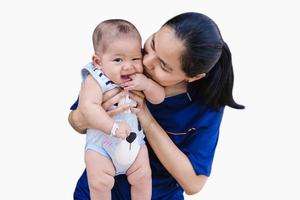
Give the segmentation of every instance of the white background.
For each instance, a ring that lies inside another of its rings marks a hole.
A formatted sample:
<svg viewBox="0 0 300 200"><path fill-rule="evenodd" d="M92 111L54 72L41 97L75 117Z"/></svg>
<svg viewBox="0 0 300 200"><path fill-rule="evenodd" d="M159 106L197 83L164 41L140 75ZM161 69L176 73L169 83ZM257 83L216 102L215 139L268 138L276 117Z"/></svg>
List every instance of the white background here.
<svg viewBox="0 0 300 200"><path fill-rule="evenodd" d="M60 200L71 199L76 182L84 169L83 152L85 137L75 133L67 123L69 107L77 97L80 84L80 68L90 60L92 52L91 34L94 28L100 21L110 18L124 18L134 23L140 31L144 40L152 33L159 29L166 20L182 12L191 11L201 12L209 16L218 24L224 39L231 48L235 73L234 96L238 102L247 106L246 110L241 111L227 108L223 119L219 141L211 176L204 189L198 194L185 197L190 200L208 200L229 199L233 200L274 199L300 199L299 184L300 177L299 146L299 86L300 82L298 77L300 37L299 22L299 9L296 5L296 1L235 1L231 0L223 1L212 0L208 1L193 0L107 1L57 1L12 0L0 2L0 65L1 69L0 88L0 124L1 129L0 152L0 199L39 199Z"/></svg>

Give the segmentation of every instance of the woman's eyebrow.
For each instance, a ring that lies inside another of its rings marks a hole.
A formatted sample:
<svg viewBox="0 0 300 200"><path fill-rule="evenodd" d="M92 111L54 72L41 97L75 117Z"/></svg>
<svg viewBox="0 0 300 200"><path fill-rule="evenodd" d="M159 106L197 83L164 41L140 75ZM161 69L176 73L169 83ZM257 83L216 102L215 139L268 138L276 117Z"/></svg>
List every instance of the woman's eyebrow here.
<svg viewBox="0 0 300 200"><path fill-rule="evenodd" d="M155 34L154 34L151 41L151 46L154 51L155 51L155 43L154 38L155 40Z"/></svg>

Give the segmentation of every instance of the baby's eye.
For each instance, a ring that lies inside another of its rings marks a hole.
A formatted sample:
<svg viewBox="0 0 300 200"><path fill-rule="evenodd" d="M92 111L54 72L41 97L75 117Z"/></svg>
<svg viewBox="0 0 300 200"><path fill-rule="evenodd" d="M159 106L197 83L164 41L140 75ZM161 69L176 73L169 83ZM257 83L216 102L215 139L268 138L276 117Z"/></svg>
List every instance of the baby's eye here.
<svg viewBox="0 0 300 200"><path fill-rule="evenodd" d="M124 61L120 58L116 58L112 61L117 62L121 62Z"/></svg>
<svg viewBox="0 0 300 200"><path fill-rule="evenodd" d="M136 61L138 61L142 59L140 58L134 58L131 60Z"/></svg>

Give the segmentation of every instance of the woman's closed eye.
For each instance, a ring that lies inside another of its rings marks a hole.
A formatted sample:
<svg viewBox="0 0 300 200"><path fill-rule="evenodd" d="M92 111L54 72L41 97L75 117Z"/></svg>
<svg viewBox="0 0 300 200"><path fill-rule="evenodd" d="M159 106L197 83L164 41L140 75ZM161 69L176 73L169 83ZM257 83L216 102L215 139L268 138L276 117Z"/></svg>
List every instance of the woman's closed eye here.
<svg viewBox="0 0 300 200"><path fill-rule="evenodd" d="M166 66L165 68L165 64L162 62L160 62L160 68L164 71L170 73L170 71Z"/></svg>

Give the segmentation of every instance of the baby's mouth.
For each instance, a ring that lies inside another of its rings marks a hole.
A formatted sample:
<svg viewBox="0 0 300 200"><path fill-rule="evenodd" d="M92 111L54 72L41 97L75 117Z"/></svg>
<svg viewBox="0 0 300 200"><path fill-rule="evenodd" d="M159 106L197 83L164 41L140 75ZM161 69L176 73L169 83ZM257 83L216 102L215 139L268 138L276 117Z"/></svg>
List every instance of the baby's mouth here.
<svg viewBox="0 0 300 200"><path fill-rule="evenodd" d="M128 75L121 75L121 79L125 81L131 81L130 74Z"/></svg>

